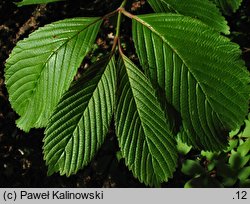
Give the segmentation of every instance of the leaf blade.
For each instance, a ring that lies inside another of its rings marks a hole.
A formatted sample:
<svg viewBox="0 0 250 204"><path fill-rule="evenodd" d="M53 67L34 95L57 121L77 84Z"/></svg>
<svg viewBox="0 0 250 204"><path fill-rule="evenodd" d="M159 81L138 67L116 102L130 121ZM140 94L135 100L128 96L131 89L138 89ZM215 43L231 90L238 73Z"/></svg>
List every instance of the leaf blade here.
<svg viewBox="0 0 250 204"><path fill-rule="evenodd" d="M165 117L164 111L161 109L160 104L157 100L156 94L150 83L146 78L128 58L123 55L119 63L119 72L118 77L120 82L118 85L118 96L117 107L115 113L116 131L122 154L125 159L126 164L136 177L147 185L154 185L159 186L161 182L165 181L172 176L172 174L176 167L177 153L176 142L173 137Z"/></svg>
<svg viewBox="0 0 250 204"><path fill-rule="evenodd" d="M114 107L114 101L116 77L115 72L115 64L114 60L107 57L93 65L88 73L78 81L74 83L62 98L50 120L45 132L46 135L44 139L44 157L49 168L49 174L59 171L61 175L65 174L68 176L75 173L89 163L104 141L110 125Z"/></svg>
<svg viewBox="0 0 250 204"><path fill-rule="evenodd" d="M64 91L67 90L75 74L83 59L90 49L93 44L102 21L100 18L75 18L71 19L67 19L53 23L39 29L33 33L26 39L19 41L6 62L5 74L6 84L10 97L10 101L13 108L21 117L17 121L17 126L25 131L29 131L33 127L39 128L45 126L49 117Z"/></svg>
<svg viewBox="0 0 250 204"><path fill-rule="evenodd" d="M179 0L181 1L175 0L148 0L149 3L154 10L154 11L159 13L164 12L173 12L192 17L193 18L197 18L206 24L218 31L227 34L229 34L229 25L228 27L227 22L225 19L221 14L219 10L211 1L207 0L199 1L201 0L193 0L185 1Z"/></svg>

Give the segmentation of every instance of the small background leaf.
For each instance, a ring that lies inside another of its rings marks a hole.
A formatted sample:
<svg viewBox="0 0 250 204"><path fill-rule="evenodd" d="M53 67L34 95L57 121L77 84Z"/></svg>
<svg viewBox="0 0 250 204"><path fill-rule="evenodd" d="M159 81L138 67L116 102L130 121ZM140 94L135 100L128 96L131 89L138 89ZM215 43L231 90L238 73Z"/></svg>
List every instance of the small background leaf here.
<svg viewBox="0 0 250 204"><path fill-rule="evenodd" d="M182 167L181 172L185 174L185 175L192 176L200 175L205 173L205 169L199 164L199 161L191 160L187 159L187 161L186 159L182 165Z"/></svg>
<svg viewBox="0 0 250 204"><path fill-rule="evenodd" d="M238 176L239 179L243 181L249 179L250 179L250 166L248 166L243 168L242 168L239 173Z"/></svg>
<svg viewBox="0 0 250 204"><path fill-rule="evenodd" d="M249 119L245 120L245 127L243 131L243 133L242 131L239 135L240 137L249 138L250 138L250 115L249 113L248 118Z"/></svg>
<svg viewBox="0 0 250 204"><path fill-rule="evenodd" d="M239 152L242 157L246 156L250 150L250 139L249 137L246 141L237 148L237 152Z"/></svg>
<svg viewBox="0 0 250 204"><path fill-rule="evenodd" d="M207 158L207 160L211 161L215 159L218 155L219 154L215 152L205 151L201 151L201 155Z"/></svg>
<svg viewBox="0 0 250 204"><path fill-rule="evenodd" d="M250 179L245 179L247 180L241 180L240 183L240 187L243 188L250 188Z"/></svg>
<svg viewBox="0 0 250 204"><path fill-rule="evenodd" d="M202 176L200 177L194 178L190 180L185 184L184 188L219 188L223 187L222 184L221 184L215 179L208 176Z"/></svg>
<svg viewBox="0 0 250 204"><path fill-rule="evenodd" d="M246 165L250 158L250 155L248 155L244 157L243 158L239 152L234 152L236 151L232 150L232 153L229 159L229 163L232 169L238 170L242 168Z"/></svg>
<svg viewBox="0 0 250 204"><path fill-rule="evenodd" d="M180 154L185 155L189 153L192 148L193 147L186 145L188 144L183 143L179 137L177 137L177 147L178 151Z"/></svg>

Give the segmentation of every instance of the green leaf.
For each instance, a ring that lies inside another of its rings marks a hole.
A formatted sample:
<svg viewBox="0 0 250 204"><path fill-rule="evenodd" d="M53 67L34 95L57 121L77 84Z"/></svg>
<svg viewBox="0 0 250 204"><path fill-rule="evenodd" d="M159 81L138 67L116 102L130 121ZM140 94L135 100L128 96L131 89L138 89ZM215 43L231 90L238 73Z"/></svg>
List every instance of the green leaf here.
<svg viewBox="0 0 250 204"><path fill-rule="evenodd" d="M236 12L240 6L242 2L242 0L213 0L217 6L221 9L223 13L229 15L233 13L231 12Z"/></svg>
<svg viewBox="0 0 250 204"><path fill-rule="evenodd" d="M231 166L223 162L218 161L216 166L217 168L217 175L222 177L225 178L233 178L231 177L235 178L237 175L235 171L231 168Z"/></svg>
<svg viewBox="0 0 250 204"><path fill-rule="evenodd" d="M157 82L161 89L165 91L166 97L169 103L175 107L180 113L182 118L183 128L181 136L182 140L190 145L201 149L219 151L226 146L228 133L230 130L235 129L243 123L244 118L248 111L249 91L249 74L243 62L240 58L241 53L238 45L230 42L228 38L221 36L209 27L197 20L177 14L147 14L149 15L133 16L133 38L140 62L146 73L153 82Z"/></svg>
<svg viewBox="0 0 250 204"><path fill-rule="evenodd" d="M240 188L250 188L250 179L245 179L247 180L242 181L244 180L240 180Z"/></svg>
<svg viewBox="0 0 250 204"><path fill-rule="evenodd" d="M171 132L164 113L159 102L157 100L156 92L149 81L144 75L126 56L122 55L119 63L119 67L117 95L117 106L115 114L116 132L123 157L127 166L133 172L134 176L147 185L153 186L158 186L172 176L177 164L177 153L176 142Z"/></svg>
<svg viewBox="0 0 250 204"><path fill-rule="evenodd" d="M6 63L5 74L6 83L9 94L9 99L14 110L21 116L17 122L17 126L25 131L29 131L33 127L37 128L46 126L47 121L56 105L60 99L62 95L68 88L75 74L83 59L89 51L95 39L102 21L100 18L74 18L72 19L67 19L50 24L38 29L27 38L19 42L13 50L9 58Z"/></svg>
<svg viewBox="0 0 250 204"><path fill-rule="evenodd" d="M222 184L227 187L233 186L237 181L237 171L236 171L230 167L230 165L223 163L225 162L218 161L216 166L217 172L217 176L222 177Z"/></svg>
<svg viewBox="0 0 250 204"><path fill-rule="evenodd" d="M231 187L235 185L237 181L237 177L224 177L221 182L222 183L224 187Z"/></svg>
<svg viewBox="0 0 250 204"><path fill-rule="evenodd" d="M189 153L192 148L193 147L186 145L188 144L183 143L179 137L177 137L177 149L180 154L185 155Z"/></svg>
<svg viewBox="0 0 250 204"><path fill-rule="evenodd" d="M230 130L229 137L232 138L238 134L239 132L239 128L236 129L231 131Z"/></svg>
<svg viewBox="0 0 250 204"><path fill-rule="evenodd" d="M210 26L216 30L223 33L227 34L231 33L229 31L229 27L227 24L227 22L220 12L216 5L209 0L190 0L186 1L180 0L148 0L149 3L154 10L154 11L159 13L164 12L168 12L172 11L176 13L183 14L183 15L192 17L200 20L204 23Z"/></svg>
<svg viewBox="0 0 250 204"><path fill-rule="evenodd" d="M184 186L184 188L219 188L223 187L222 184L221 184L214 178L209 177L209 176L206 175L204 176L193 178L187 182Z"/></svg>
<svg viewBox="0 0 250 204"><path fill-rule="evenodd" d="M240 153L236 152L233 150L232 149L232 153L229 159L229 163L232 169L239 169L239 167L242 161L242 157L241 157Z"/></svg>
<svg viewBox="0 0 250 204"><path fill-rule="evenodd" d="M229 163L232 169L238 170L244 167L248 162L250 158L250 155L244 156L240 156L242 155L238 152L236 152L232 150L232 153L229 159Z"/></svg>
<svg viewBox="0 0 250 204"><path fill-rule="evenodd" d="M116 153L116 157L119 162L121 161L122 158L123 160L122 153L121 151L117 151Z"/></svg>
<svg viewBox="0 0 250 204"><path fill-rule="evenodd" d="M250 113L248 116L248 120L245 120L245 127L242 133L239 134L240 137L250 138Z"/></svg>
<svg viewBox="0 0 250 204"><path fill-rule="evenodd" d="M48 174L59 171L61 175L65 174L68 176L75 173L89 163L102 144L109 129L114 107L115 87L116 80L115 67L115 63L113 59L107 65L109 58L106 58L93 65L81 79L73 84L67 92L63 96L56 108L49 122L45 132L46 135L44 139L44 157L49 168Z"/></svg>
<svg viewBox="0 0 250 204"><path fill-rule="evenodd" d="M208 162L207 167L207 171L211 172L213 169L214 171L214 169L216 166L216 161L213 160L213 161Z"/></svg>
<svg viewBox="0 0 250 204"><path fill-rule="evenodd" d="M16 5L20 7L21 6L27 5L38 4L44 4L52 2L64 1L66 0L23 0L23 1L15 3Z"/></svg>
<svg viewBox="0 0 250 204"><path fill-rule="evenodd" d="M237 148L237 152L239 152L242 157L246 156L250 150L250 139L249 137L246 141Z"/></svg>
<svg viewBox="0 0 250 204"><path fill-rule="evenodd" d="M186 159L182 165L182 167L181 172L186 175L190 176L194 176L203 174L205 173L205 169L200 165L199 161L191 160L187 159L187 161Z"/></svg>
<svg viewBox="0 0 250 204"><path fill-rule="evenodd" d="M229 145L227 149L226 148L225 152L228 152L234 149L235 148L237 148L239 141L238 139L230 139L229 141Z"/></svg>
<svg viewBox="0 0 250 204"><path fill-rule="evenodd" d="M245 179L250 179L250 166L249 166L242 168L239 173L238 176L238 178L242 181L247 180Z"/></svg>
<svg viewBox="0 0 250 204"><path fill-rule="evenodd" d="M201 155L205 157L206 157L207 160L211 161L217 159L217 158L219 154L220 153L215 152L205 151L201 151Z"/></svg>

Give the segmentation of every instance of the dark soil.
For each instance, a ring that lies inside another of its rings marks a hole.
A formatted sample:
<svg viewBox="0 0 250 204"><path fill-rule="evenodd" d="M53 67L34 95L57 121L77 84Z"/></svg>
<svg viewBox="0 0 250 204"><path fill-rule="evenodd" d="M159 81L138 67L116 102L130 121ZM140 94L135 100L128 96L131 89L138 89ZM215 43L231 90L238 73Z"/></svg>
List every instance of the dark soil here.
<svg viewBox="0 0 250 204"><path fill-rule="evenodd" d="M15 120L19 117L12 109L8 100L8 94L4 84L4 63L17 41L26 37L40 26L59 20L66 18L85 16L101 16L115 9L120 5L121 1L106 0L84 1L84 0L60 2L39 6L26 6L19 8L14 5L11 0L0 0L0 187L146 187L135 179L125 165L123 160L117 161L116 153L119 149L112 127L105 143L91 163L85 168L69 178L55 174L51 176L47 177L47 168L43 159L42 148L42 140L44 136L43 129L35 130L25 133L16 127ZM232 30L231 38L240 45L243 51L243 57L246 61L247 66L250 67L250 11L249 0L246 0L239 11L228 19ZM98 36L97 43L99 47L96 51L104 53L110 50L113 41L107 36L113 32L112 19L103 25L103 29ZM183 187L186 178L182 175L179 169L175 173L174 178L162 187ZM123 29L124 37L124 41L128 42L127 52L131 57L136 59L133 46L131 45L130 30ZM144 7L144 12L151 11L147 3ZM82 65L91 63L91 60L87 57ZM138 10L133 12L140 12L140 7ZM124 28L128 27L130 25L125 25ZM136 10L135 6L132 10Z"/></svg>

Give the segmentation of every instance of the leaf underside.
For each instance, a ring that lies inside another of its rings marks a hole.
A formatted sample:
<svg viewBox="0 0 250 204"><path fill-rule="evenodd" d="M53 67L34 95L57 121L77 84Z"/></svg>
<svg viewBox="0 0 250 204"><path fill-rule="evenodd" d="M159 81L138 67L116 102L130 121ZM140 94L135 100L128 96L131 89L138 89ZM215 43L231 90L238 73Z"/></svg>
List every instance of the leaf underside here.
<svg viewBox="0 0 250 204"><path fill-rule="evenodd" d="M165 91L166 98L181 114L183 127L181 136L182 140L197 148L211 150L220 150L226 146L228 131L236 128L241 125L248 110L249 90L249 74L246 69L242 60L240 60L240 51L238 45L232 43L226 38L220 35L209 27L201 23L197 20L177 14L152 14L148 15L135 16L133 20L133 38L140 61L147 74L152 82L157 82L161 89Z"/></svg>
<svg viewBox="0 0 250 204"><path fill-rule="evenodd" d="M229 27L227 24L227 22L220 12L216 5L209 0L190 0L186 1L180 0L148 0L149 3L154 10L154 11L159 13L164 12L173 12L199 19L200 20L204 23L218 31L227 34L229 34Z"/></svg>
<svg viewBox="0 0 250 204"><path fill-rule="evenodd" d="M33 127L37 128L46 126L47 121L56 105L64 92L68 89L73 78L83 59L89 51L95 39L102 21L100 18L74 18L72 19L67 19L50 24L40 28L29 36L28 38L18 42L6 63L5 75L7 88L10 96L9 99L14 110L21 116L17 121L17 126L25 131L29 131Z"/></svg>
<svg viewBox="0 0 250 204"><path fill-rule="evenodd" d="M115 115L116 131L122 154L128 167L139 180L147 185L156 186L172 177L177 161L177 155L176 142L172 135L165 116L157 99L155 91L149 81L128 58L123 55L118 64L119 73L118 76L117 103Z"/></svg>
<svg viewBox="0 0 250 204"><path fill-rule="evenodd" d="M64 1L66 0L23 0L23 1L15 3L16 5L20 7L21 6L27 5L38 4L44 4L52 2Z"/></svg>
<svg viewBox="0 0 250 204"><path fill-rule="evenodd" d="M45 132L46 135L44 139L44 157L49 168L48 173L49 174L60 171L61 175L65 174L68 176L75 173L89 163L103 143L108 131L113 112L116 77L115 63L113 59L109 62L109 58L106 58L93 65L81 79L73 84L70 88L63 96L56 108L49 122Z"/></svg>

